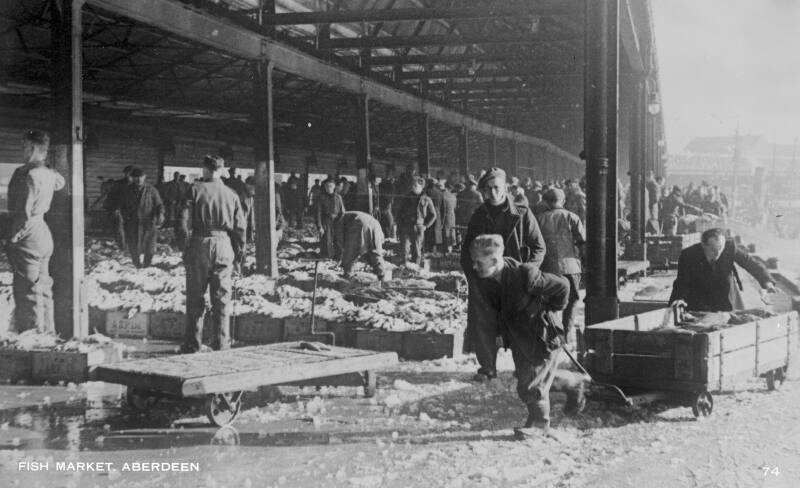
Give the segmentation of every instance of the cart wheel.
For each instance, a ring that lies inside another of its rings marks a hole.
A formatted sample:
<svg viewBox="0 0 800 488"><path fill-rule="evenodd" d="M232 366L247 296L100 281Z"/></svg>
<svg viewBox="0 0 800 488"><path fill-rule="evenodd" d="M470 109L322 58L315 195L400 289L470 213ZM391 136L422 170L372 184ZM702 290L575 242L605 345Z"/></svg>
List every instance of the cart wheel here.
<svg viewBox="0 0 800 488"><path fill-rule="evenodd" d="M147 390L140 389L129 386L126 393L126 402L128 406L140 411L145 411L150 409L158 402L159 398L154 392Z"/></svg>
<svg viewBox="0 0 800 488"><path fill-rule="evenodd" d="M784 368L779 368L770 371L766 373L766 378L767 386L768 390L773 391L779 389L785 380L785 375Z"/></svg>
<svg viewBox="0 0 800 488"><path fill-rule="evenodd" d="M239 446L240 442L239 433L234 427L227 425L228 426L221 427L214 435L210 442L210 445L235 446Z"/></svg>
<svg viewBox="0 0 800 488"><path fill-rule="evenodd" d="M225 393L209 394L206 398L206 413L209 420L214 424L220 427L226 426L234 421L240 410L241 405L242 391Z"/></svg>
<svg viewBox="0 0 800 488"><path fill-rule="evenodd" d="M708 417L713 412L713 399L710 393L704 391L697 394L694 399L691 406L692 407L692 411L695 417Z"/></svg>
<svg viewBox="0 0 800 488"><path fill-rule="evenodd" d="M375 396L377 387L377 378L376 374L372 371L366 371L363 373L364 389L364 394L366 398L371 398Z"/></svg>

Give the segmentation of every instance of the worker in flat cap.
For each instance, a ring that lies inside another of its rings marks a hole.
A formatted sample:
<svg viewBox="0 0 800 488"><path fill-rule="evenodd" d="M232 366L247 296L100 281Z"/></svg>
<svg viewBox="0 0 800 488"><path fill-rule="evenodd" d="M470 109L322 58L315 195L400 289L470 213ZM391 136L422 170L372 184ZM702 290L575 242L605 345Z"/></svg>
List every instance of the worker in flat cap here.
<svg viewBox="0 0 800 488"><path fill-rule="evenodd" d="M131 173L135 167L128 165L123 170L123 178L112 180L107 187L107 195L103 205L105 209L112 218L115 237L119 246L124 249L126 245L125 239L124 224L121 213L122 198L132 181Z"/></svg>
<svg viewBox="0 0 800 488"><path fill-rule="evenodd" d="M493 299L499 292L496 283L479 277L473 268L473 260L469 250L473 239L481 234L497 234L502 237L504 244L504 255L513 258L522 263L531 263L536 266L541 265L545 256L546 246L535 217L528 207L515 205L507 195L506 174L501 168L491 168L480 178L478 188L483 195L484 201L475 211L470 219L461 249L461 263L467 278L469 291L468 300L468 320L465 335L465 348L475 351L480 367L474 379L478 381L494 378L496 374L497 331L497 309L492 305Z"/></svg>
<svg viewBox="0 0 800 488"><path fill-rule="evenodd" d="M232 275L235 263L243 261L245 236L247 226L246 217L238 195L223 183L221 176L224 169L224 160L218 156L206 156L202 162L203 179L191 187L187 201L190 208L186 214L190 216L192 233L184 257L186 272L186 305L187 327L182 352L188 353L200 350L201 346L206 290L209 289L213 326L211 348L217 350L230 348L230 303L232 288Z"/></svg>
<svg viewBox="0 0 800 488"><path fill-rule="evenodd" d="M666 236L675 236L679 231L679 223L682 217L688 213L698 215L702 215L702 210L695 206L689 204L684 201L683 192L679 186L674 186L669 196L663 200L660 213L661 221L661 233Z"/></svg>
<svg viewBox="0 0 800 488"><path fill-rule="evenodd" d="M418 266L422 265L423 247L426 231L431 228L439 217L436 212L433 202L430 197L424 194L425 179L419 177L415 177L409 193L402 197L397 217L397 230L401 245L399 264L406 265L410 253L412 262Z"/></svg>
<svg viewBox="0 0 800 488"><path fill-rule="evenodd" d="M562 314L562 321L567 339L571 340L574 323L574 310L579 298L579 290L582 270L580 246L586 242L586 235L584 226L580 217L574 213L564 208L566 197L564 190L553 188L544 193L544 201L548 204L548 209L536 217L546 245L546 252L544 260L541 266L542 271L555 274L566 278L570 286L568 302ZM579 344L583 335L578 334Z"/></svg>
<svg viewBox="0 0 800 488"><path fill-rule="evenodd" d="M120 210L124 224L125 238L134 265L138 268L150 266L156 248L157 228L164 222L164 206L161 198L156 188L146 182L146 176L143 170L135 167L130 174L132 183L126 187L121 199Z"/></svg>
<svg viewBox="0 0 800 488"><path fill-rule="evenodd" d="M345 211L344 201L341 195L335 191L337 183L332 179L329 178L323 182L323 190L319 197L316 209L316 223L319 235L321 254L323 258L333 259L337 258L339 251L336 247L334 234L336 222L342 216Z"/></svg>
<svg viewBox="0 0 800 488"><path fill-rule="evenodd" d="M35 329L42 333L54 332L52 286L53 282L49 273L49 264L54 246L52 235L44 218L50 209L54 193L65 187L65 180L59 173L47 167L46 163L49 144L49 134L38 130L30 130L23 135L23 164L14 170L8 185L8 212L10 220L9 239L5 247L13 274L14 324L18 332Z"/></svg>

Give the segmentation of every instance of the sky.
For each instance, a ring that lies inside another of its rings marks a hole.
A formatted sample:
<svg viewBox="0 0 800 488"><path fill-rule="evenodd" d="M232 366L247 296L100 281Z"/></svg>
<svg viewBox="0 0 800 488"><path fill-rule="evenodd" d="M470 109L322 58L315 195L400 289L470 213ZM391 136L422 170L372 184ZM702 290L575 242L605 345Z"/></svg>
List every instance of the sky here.
<svg viewBox="0 0 800 488"><path fill-rule="evenodd" d="M791 144L800 134L800 0L652 0L661 87L661 96L668 149L672 153L680 152L692 138L702 136L733 136L738 125L742 134L763 135L770 143Z"/></svg>

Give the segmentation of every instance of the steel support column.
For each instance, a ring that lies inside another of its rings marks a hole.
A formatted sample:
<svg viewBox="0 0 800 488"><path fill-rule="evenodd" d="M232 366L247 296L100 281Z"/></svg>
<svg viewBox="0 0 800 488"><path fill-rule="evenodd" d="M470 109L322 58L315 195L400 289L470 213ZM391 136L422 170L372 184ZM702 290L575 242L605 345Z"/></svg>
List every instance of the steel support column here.
<svg viewBox="0 0 800 488"><path fill-rule="evenodd" d="M50 10L51 20L51 44L54 55L52 85L53 96L52 159L55 169L65 177L66 183L65 189L55 193L47 220L52 232L55 245L50 267L54 282L53 286L55 330L62 337L84 337L89 334L87 300L84 273L84 178L83 147L84 131L82 113L82 0L51 0Z"/></svg>
<svg viewBox="0 0 800 488"><path fill-rule="evenodd" d="M459 130L459 139L458 152L459 168L461 175L467 178L470 170L469 159L469 130L465 127L461 127Z"/></svg>
<svg viewBox="0 0 800 488"><path fill-rule="evenodd" d="M515 176L519 177L518 145L516 140L511 140L511 156L509 164L509 171L511 176Z"/></svg>
<svg viewBox="0 0 800 488"><path fill-rule="evenodd" d="M497 149L496 136L490 134L488 142L488 149L489 167L497 167Z"/></svg>
<svg viewBox="0 0 800 488"><path fill-rule="evenodd" d="M644 80L637 80L635 84L633 109L631 114L630 159L631 223L631 251L626 250L627 259L645 259L643 243L645 234L645 226L648 212L647 207L647 197L645 185L645 162L646 158L645 151L645 114L647 105L645 84Z"/></svg>
<svg viewBox="0 0 800 488"><path fill-rule="evenodd" d="M369 105L370 99L368 95L357 95L357 133L355 138L356 144L357 190L359 197L358 205L360 210L372 214L373 209L372 200L372 189L369 183L372 168L370 146L370 128Z"/></svg>
<svg viewBox="0 0 800 488"><path fill-rule="evenodd" d="M426 179L430 177L430 122L429 117L425 114L421 114L417 116L417 130L416 134L417 138L417 149L418 171L421 176Z"/></svg>
<svg viewBox="0 0 800 488"><path fill-rule="evenodd" d="M273 278L278 278L276 215L276 204L274 176L275 163L274 158L273 81L273 62L257 62L254 74L254 97L256 104L254 117L256 141L255 150L255 203L256 263L257 271Z"/></svg>
<svg viewBox="0 0 800 488"><path fill-rule="evenodd" d="M591 325L618 317L619 305L617 295L617 246L616 233L618 205L616 191L616 184L618 109L619 0L586 0L585 31L585 135L587 170L587 243L586 324Z"/></svg>

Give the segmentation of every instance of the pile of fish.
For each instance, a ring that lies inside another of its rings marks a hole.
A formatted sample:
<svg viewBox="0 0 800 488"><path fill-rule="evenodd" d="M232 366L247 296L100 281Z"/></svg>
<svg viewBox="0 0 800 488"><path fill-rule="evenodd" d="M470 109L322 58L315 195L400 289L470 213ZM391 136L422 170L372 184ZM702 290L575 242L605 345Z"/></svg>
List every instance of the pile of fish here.
<svg viewBox="0 0 800 488"><path fill-rule="evenodd" d="M51 333L41 333L34 329L31 329L18 334L14 333L7 333L0 341L0 349L6 349L26 351L43 351L86 353L102 348L113 348L119 350L119 357L123 357L126 352L133 348L117 342L104 335L95 333L81 339L73 338L66 341Z"/></svg>
<svg viewBox="0 0 800 488"><path fill-rule="evenodd" d="M393 268L393 280L381 284L365 263L357 263L350 279L343 279L341 267L331 260L316 261L318 241L306 232L293 230L280 246L278 259L280 277L275 285L262 275L249 274L255 267L254 249L250 248L245 263L245 276L234 277L232 311L233 315L256 314L277 318L310 316L312 309L315 266L317 274L316 300L313 313L318 318L333 322L357 322L372 327L393 330L423 330L435 332L456 332L466 325L465 283L459 273L429 273L413 265ZM164 311L185 312L185 272L181 253L161 244L150 268L136 269L127 255L111 241L95 240L87 245L88 293L90 306L98 309L149 312Z"/></svg>

